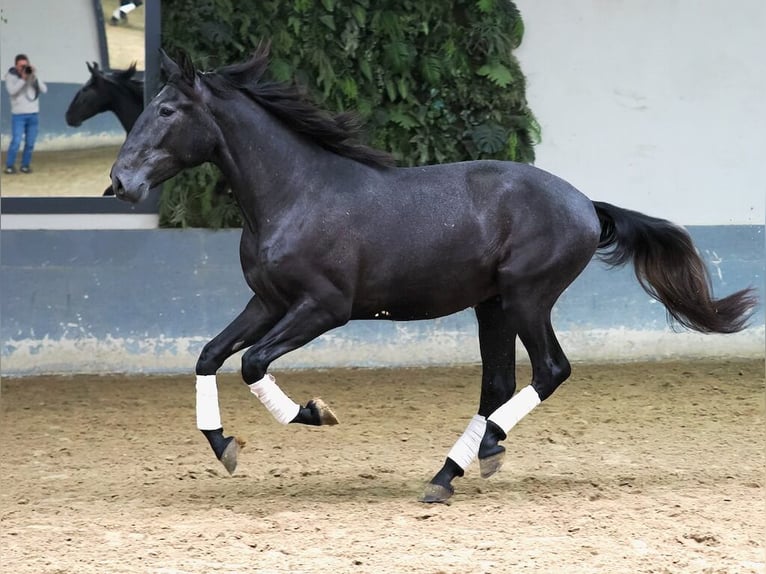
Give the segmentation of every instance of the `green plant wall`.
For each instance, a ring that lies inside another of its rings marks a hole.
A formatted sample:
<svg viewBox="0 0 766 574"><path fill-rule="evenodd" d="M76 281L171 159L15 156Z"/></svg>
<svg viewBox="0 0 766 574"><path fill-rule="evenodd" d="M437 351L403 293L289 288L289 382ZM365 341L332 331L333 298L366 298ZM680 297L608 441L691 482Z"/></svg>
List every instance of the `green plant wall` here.
<svg viewBox="0 0 766 574"><path fill-rule="evenodd" d="M407 166L477 159L500 159L532 163L539 129L525 99L525 78L512 51L522 42L524 28L520 14L513 3L506 0L381 0L284 0L280 1L232 0L162 0L162 47L171 54L178 48L188 51L200 69L210 69L247 59L261 40L272 41L271 75L275 80L302 82L320 105L332 111L355 110L367 122L368 143L392 153L400 166ZM212 193L218 175L213 167L207 166L179 175L166 185L161 208L162 225L213 227L241 225L236 207L230 198Z"/></svg>

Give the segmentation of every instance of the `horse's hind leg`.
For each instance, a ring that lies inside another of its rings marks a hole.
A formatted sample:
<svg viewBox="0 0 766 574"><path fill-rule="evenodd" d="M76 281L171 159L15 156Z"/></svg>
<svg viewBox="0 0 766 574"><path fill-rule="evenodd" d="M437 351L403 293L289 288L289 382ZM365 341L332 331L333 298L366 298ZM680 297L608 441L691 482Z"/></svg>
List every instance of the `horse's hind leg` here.
<svg viewBox="0 0 766 574"><path fill-rule="evenodd" d="M443 466L425 487L421 502L446 502L454 492L452 482L455 478L463 476L465 471L477 456L480 442L485 432L486 418L513 396L515 389L515 350L516 330L511 321L507 319L501 305L500 298L496 297L476 306L475 311L479 328L479 339L482 362L482 380L480 402L478 412L471 420L466 429L449 452Z"/></svg>
<svg viewBox="0 0 766 574"><path fill-rule="evenodd" d="M515 297L506 303L506 311L513 316L518 329L519 336L529 355L532 369L532 382L491 414L488 418L485 432L479 447L479 455L482 477L487 478L499 470L503 461L505 450L498 442L505 439L509 430L542 401L548 398L570 375L571 367L557 340L550 321L550 314L552 303L542 303L538 297L530 292L528 297Z"/></svg>

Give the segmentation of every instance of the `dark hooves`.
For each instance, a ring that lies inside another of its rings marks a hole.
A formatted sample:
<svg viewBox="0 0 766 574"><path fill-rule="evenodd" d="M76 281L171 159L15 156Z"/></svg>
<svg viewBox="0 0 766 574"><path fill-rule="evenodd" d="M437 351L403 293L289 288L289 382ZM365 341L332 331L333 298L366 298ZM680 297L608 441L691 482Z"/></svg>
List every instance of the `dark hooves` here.
<svg viewBox="0 0 766 574"><path fill-rule="evenodd" d="M319 420L319 425L335 425L339 424L339 420L331 408L320 398L314 398L307 403L308 408L317 413Z"/></svg>
<svg viewBox="0 0 766 574"><path fill-rule="evenodd" d="M240 451L245 446L246 442L238 437L228 437L228 443L219 459L230 475L232 475L236 469L238 460L238 455Z"/></svg>
<svg viewBox="0 0 766 574"><path fill-rule="evenodd" d="M448 501L454 493L454 489L451 485L447 486L432 483L428 483L425 488L423 496L419 500L420 502L427 503L448 503Z"/></svg>
<svg viewBox="0 0 766 574"><path fill-rule="evenodd" d="M485 457L480 459L480 476L485 479L490 477L500 470L503 464L505 456L505 448L497 444L497 451Z"/></svg>

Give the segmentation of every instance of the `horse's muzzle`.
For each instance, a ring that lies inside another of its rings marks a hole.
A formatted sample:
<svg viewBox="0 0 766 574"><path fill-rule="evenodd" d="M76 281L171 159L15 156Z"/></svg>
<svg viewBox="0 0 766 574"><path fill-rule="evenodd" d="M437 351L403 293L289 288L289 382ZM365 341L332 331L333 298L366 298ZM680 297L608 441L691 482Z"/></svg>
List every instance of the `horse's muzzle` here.
<svg viewBox="0 0 766 574"><path fill-rule="evenodd" d="M68 110L65 115L65 119L68 126L73 127L79 127L82 125L82 121L71 116L71 115Z"/></svg>
<svg viewBox="0 0 766 574"><path fill-rule="evenodd" d="M138 203L143 197L144 193L132 193L127 190L120 179L118 175L112 175L112 189L116 197L122 200L131 202L132 203Z"/></svg>

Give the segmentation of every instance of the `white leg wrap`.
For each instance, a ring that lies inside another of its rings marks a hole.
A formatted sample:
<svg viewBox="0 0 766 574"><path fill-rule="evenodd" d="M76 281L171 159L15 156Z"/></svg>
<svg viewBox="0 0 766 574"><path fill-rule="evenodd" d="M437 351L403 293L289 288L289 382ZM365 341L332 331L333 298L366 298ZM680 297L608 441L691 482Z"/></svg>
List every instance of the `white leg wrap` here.
<svg viewBox="0 0 766 574"><path fill-rule="evenodd" d="M196 382L196 411L197 425L200 430L215 430L222 427L219 408L216 375L197 375Z"/></svg>
<svg viewBox="0 0 766 574"><path fill-rule="evenodd" d="M535 408L541 402L537 392L530 384L520 391L508 401L492 413L488 419L496 424L507 433L525 416Z"/></svg>
<svg viewBox="0 0 766 574"><path fill-rule="evenodd" d="M466 429L456 442L449 452L447 456L457 464L465 471L476 458L481 440L484 434L486 427L486 418L478 414L473 416Z"/></svg>
<svg viewBox="0 0 766 574"><path fill-rule="evenodd" d="M138 7L133 3L128 3L122 5L117 9L113 13L113 18L117 20L131 12Z"/></svg>
<svg viewBox="0 0 766 574"><path fill-rule="evenodd" d="M267 373L260 381L249 385L252 393L262 402L279 423L287 424L297 416L300 406L294 402L278 387L273 376Z"/></svg>

